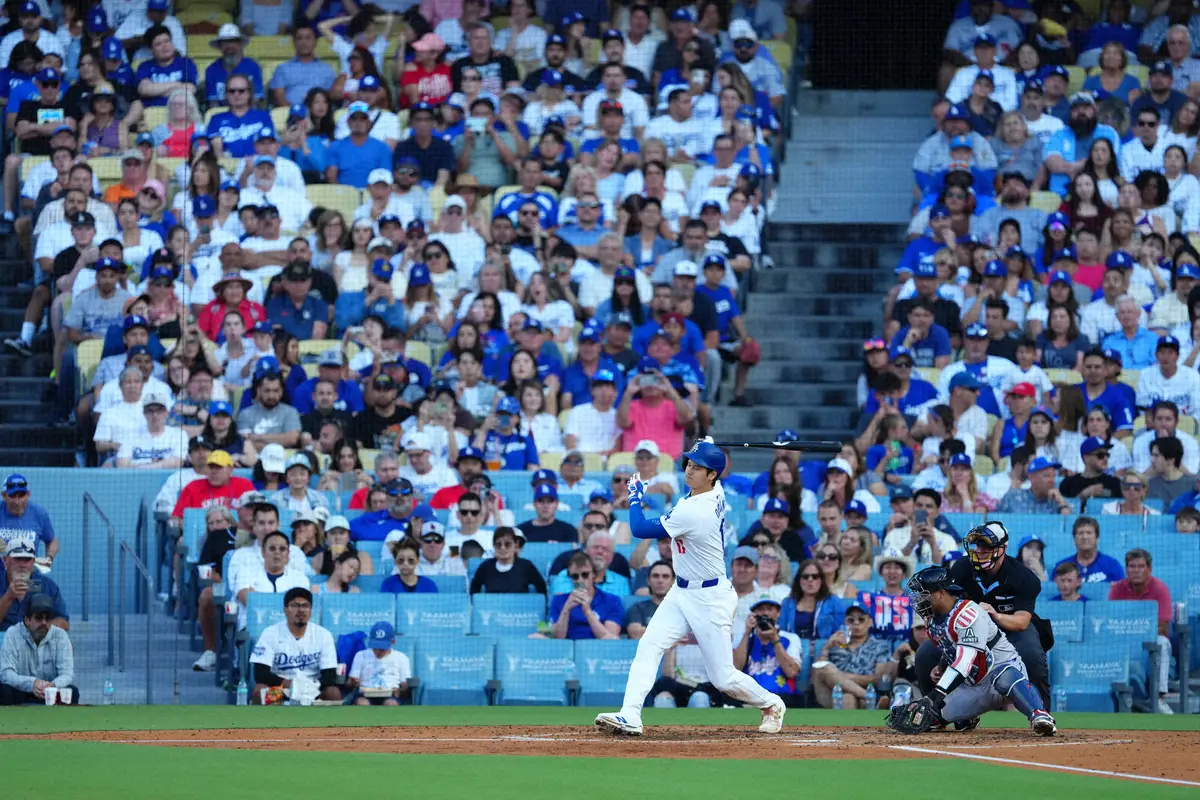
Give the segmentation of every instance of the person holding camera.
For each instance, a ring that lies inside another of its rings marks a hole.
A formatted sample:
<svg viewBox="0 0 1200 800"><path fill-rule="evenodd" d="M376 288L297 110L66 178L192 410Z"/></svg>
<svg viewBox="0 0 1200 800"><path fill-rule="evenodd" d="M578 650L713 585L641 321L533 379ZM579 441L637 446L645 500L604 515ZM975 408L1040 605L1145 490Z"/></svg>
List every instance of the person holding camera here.
<svg viewBox="0 0 1200 800"><path fill-rule="evenodd" d="M883 544L883 551L896 550L907 558L915 558L918 569L933 564L940 565L944 554L959 549L954 537L938 529L935 524L939 518L938 508L934 507L932 497L937 495L930 490L922 490L921 500L915 503L906 489L900 487L892 493L892 514L887 526Z"/></svg>
<svg viewBox="0 0 1200 800"><path fill-rule="evenodd" d="M803 706L803 687L798 692L796 680L801 668L801 649L799 636L779 629L780 604L768 595L763 595L754 602L744 625L743 634L733 653L734 667L750 675L763 688L780 696L787 707Z"/></svg>
<svg viewBox="0 0 1200 800"><path fill-rule="evenodd" d="M683 451L683 439L686 428L693 418L693 411L681 394L658 369L638 373L629 384L617 411L617 425L623 430L621 451L634 451L638 443L647 440L654 441L662 452L674 459Z"/></svg>
<svg viewBox="0 0 1200 800"><path fill-rule="evenodd" d="M852 709L863 707L867 685L880 683L889 670L892 648L889 640L870 635L872 620L862 606L856 603L846 607L843 628L828 638L812 665L812 685L819 704L825 708L832 708L832 689L839 684L843 690L843 708Z"/></svg>

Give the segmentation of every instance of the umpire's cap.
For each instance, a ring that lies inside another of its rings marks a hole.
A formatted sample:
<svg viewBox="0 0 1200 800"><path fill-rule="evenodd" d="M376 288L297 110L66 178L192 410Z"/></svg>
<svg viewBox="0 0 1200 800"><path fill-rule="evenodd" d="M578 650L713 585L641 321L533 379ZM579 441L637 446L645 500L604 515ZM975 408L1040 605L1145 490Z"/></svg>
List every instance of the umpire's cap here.
<svg viewBox="0 0 1200 800"><path fill-rule="evenodd" d="M724 452L707 437L696 441L691 449L682 455L685 468L687 461L691 461L707 469L715 471L719 475L724 472L726 465L726 458Z"/></svg>

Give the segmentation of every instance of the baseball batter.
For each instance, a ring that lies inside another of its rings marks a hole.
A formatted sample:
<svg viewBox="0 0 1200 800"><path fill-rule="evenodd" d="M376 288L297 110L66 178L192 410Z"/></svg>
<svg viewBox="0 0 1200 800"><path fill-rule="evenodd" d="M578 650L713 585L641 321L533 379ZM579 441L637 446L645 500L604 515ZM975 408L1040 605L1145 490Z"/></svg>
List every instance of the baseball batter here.
<svg viewBox="0 0 1200 800"><path fill-rule="evenodd" d="M1030 720L1032 730L1039 735L1052 736L1056 733L1055 721L1044 709L1039 693L1028 680L1023 662L1015 649L989 615L977 603L958 596L962 590L951 579L948 571L940 566L932 566L914 575L907 584L916 611L927 619L930 639L942 654L937 684L928 695L910 704L894 708L887 718L887 726L904 733L918 733L951 723L959 730L975 729L983 712L1002 709L1010 702Z"/></svg>
<svg viewBox="0 0 1200 800"><path fill-rule="evenodd" d="M672 587L651 619L639 644L631 666L621 712L599 714L594 723L601 732L623 735L641 735L643 731L642 706L659 673L660 662L666 650L692 633L703 656L708 678L716 688L728 696L762 711L761 733L779 733L785 711L784 701L732 666L732 623L738 599L727 576L724 555L725 495L718 479L725 468L725 455L707 436L686 453L685 482L689 490L667 514L647 521L641 507L645 486L636 472L628 482L631 530L637 538L672 540L676 585Z"/></svg>

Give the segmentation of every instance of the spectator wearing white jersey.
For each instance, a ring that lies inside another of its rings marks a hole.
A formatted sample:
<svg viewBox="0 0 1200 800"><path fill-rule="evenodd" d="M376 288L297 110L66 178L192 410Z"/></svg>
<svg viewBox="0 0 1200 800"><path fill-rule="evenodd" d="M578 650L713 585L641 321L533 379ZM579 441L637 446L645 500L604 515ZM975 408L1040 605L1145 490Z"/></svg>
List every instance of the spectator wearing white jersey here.
<svg viewBox="0 0 1200 800"><path fill-rule="evenodd" d="M1137 389L1137 405L1141 408L1148 408L1160 401L1168 400L1176 404L1181 414L1193 415L1200 411L1200 375L1194 367L1179 367L1180 347L1179 340L1172 336L1165 336L1158 340L1155 355L1157 364L1144 368L1140 371Z"/></svg>
<svg viewBox="0 0 1200 800"><path fill-rule="evenodd" d="M1131 449L1134 471L1143 473L1150 469L1151 463L1150 443L1156 439L1165 436L1176 436L1183 445L1183 468L1194 474L1200 473L1200 447L1193 436L1180 436L1176 433L1179 419L1179 407L1171 400L1162 400L1153 404L1148 412L1150 427L1135 437Z"/></svg>

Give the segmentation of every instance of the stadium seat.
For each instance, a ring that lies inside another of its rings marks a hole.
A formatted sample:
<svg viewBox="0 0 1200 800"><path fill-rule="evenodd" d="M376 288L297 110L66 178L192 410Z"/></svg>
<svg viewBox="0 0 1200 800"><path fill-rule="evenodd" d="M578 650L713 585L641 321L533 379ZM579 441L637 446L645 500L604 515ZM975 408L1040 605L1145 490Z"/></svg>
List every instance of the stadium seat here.
<svg viewBox="0 0 1200 800"><path fill-rule="evenodd" d="M1080 602L1047 601L1038 603L1036 609L1038 615L1051 622L1056 642L1067 642L1078 643L1084 641L1084 609L1087 604ZM1056 588L1052 590L1057 592Z"/></svg>
<svg viewBox="0 0 1200 800"><path fill-rule="evenodd" d="M354 584L363 593L375 593L379 592L382 582L390 575L384 574L376 574L372 575L360 575L355 579Z"/></svg>
<svg viewBox="0 0 1200 800"><path fill-rule="evenodd" d="M1047 191L1035 191L1031 193L1030 204L1033 208L1050 213L1058 210L1062 203L1062 197L1053 192Z"/></svg>
<svg viewBox="0 0 1200 800"><path fill-rule="evenodd" d="M416 642L415 653L414 674L422 680L415 701L420 704L433 705L490 705L487 688L494 675L494 654L495 646L491 640L477 637L457 636L430 636L423 632Z"/></svg>
<svg viewBox="0 0 1200 800"><path fill-rule="evenodd" d="M1086 72L1083 68L1073 65L1067 65L1066 67L1069 76L1067 94L1069 96L1081 90L1087 76Z"/></svg>
<svg viewBox="0 0 1200 800"><path fill-rule="evenodd" d="M1060 384L1076 385L1083 382L1082 374L1072 369L1047 369L1046 374L1052 384Z"/></svg>
<svg viewBox="0 0 1200 800"><path fill-rule="evenodd" d="M540 573L544 575L555 558L563 552L574 549L579 545L572 543L542 542L532 542L525 545L521 551L521 557L533 563Z"/></svg>
<svg viewBox="0 0 1200 800"><path fill-rule="evenodd" d="M270 113L273 125L277 131L281 131L285 129L287 125L287 121L290 110L286 105L280 107L272 108Z"/></svg>
<svg viewBox="0 0 1200 800"><path fill-rule="evenodd" d="M472 602L472 633L479 635L494 636L510 636L525 637L538 631L539 625L546 621L546 598L540 594L481 594L474 595Z"/></svg>
<svg viewBox="0 0 1200 800"><path fill-rule="evenodd" d="M788 82L788 78L794 59L794 53L792 45L785 41L779 40L767 40L760 43L771 53L784 78L784 85L786 86Z"/></svg>
<svg viewBox="0 0 1200 800"><path fill-rule="evenodd" d="M578 706L619 707L623 700L625 685L630 667L637 648L636 640L580 640L575 643L575 655L576 673L579 683Z"/></svg>
<svg viewBox="0 0 1200 800"><path fill-rule="evenodd" d="M1050 655L1051 684L1065 691L1067 698L1067 708L1071 711L1109 712L1127 709L1129 686L1129 661L1122 655L1115 655L1101 643L1080 643L1062 642L1052 649Z"/></svg>
<svg viewBox="0 0 1200 800"><path fill-rule="evenodd" d="M496 679L490 687L493 692L495 705L570 705L576 688L574 642L567 640L507 638L496 642Z"/></svg>
<svg viewBox="0 0 1200 800"><path fill-rule="evenodd" d="M215 8L211 6L187 7L181 5L175 15L176 19L185 29L192 25L203 24L220 27L220 25L234 21L229 12Z"/></svg>
<svg viewBox="0 0 1200 800"><path fill-rule="evenodd" d="M78 343L76 356L81 387L90 387L95 371L99 364L103 348L103 339L92 339Z"/></svg>
<svg viewBox="0 0 1200 800"><path fill-rule="evenodd" d="M434 635L467 634L470 627L470 600L466 594L454 595L426 593L396 595L396 632L406 635Z"/></svg>
<svg viewBox="0 0 1200 800"><path fill-rule="evenodd" d="M251 646L260 637L265 629L285 619L285 614L281 596L272 593L252 592L247 597L247 607L246 628ZM313 619L319 619L319 612L314 609Z"/></svg>
<svg viewBox="0 0 1200 800"><path fill-rule="evenodd" d="M467 586L465 577L460 575L436 575L428 577L438 586L439 594L457 595L461 595L466 593Z"/></svg>
<svg viewBox="0 0 1200 800"><path fill-rule="evenodd" d="M49 161L49 156L36 156L30 155L22 159L20 171L20 182L24 182L33 168L45 162Z"/></svg>
<svg viewBox="0 0 1200 800"><path fill-rule="evenodd" d="M1085 604L1084 615L1085 621L1084 642L1101 642L1111 648L1119 648L1135 660L1141 660L1142 642L1154 642L1157 637L1157 621L1158 607L1154 601L1120 601L1092 600Z"/></svg>
<svg viewBox="0 0 1200 800"><path fill-rule="evenodd" d="M337 184L315 184L306 186L306 197L313 205L340 212L346 220L352 220L356 209L362 204L362 191L355 187Z"/></svg>
<svg viewBox="0 0 1200 800"><path fill-rule="evenodd" d="M263 60L278 60L283 61L290 60L294 54L294 46L290 36L267 36L259 35L251 38L245 49L245 56L261 62Z"/></svg>
<svg viewBox="0 0 1200 800"><path fill-rule="evenodd" d="M390 593L364 593L357 594L338 594L322 595L323 605L321 617L321 625L329 630L334 637L357 631L367 631L377 622L392 620L395 616L396 596Z"/></svg>
<svg viewBox="0 0 1200 800"><path fill-rule="evenodd" d="M412 360L418 361L431 368L435 367L432 350L429 345L423 342L407 341L405 344L405 357Z"/></svg>

